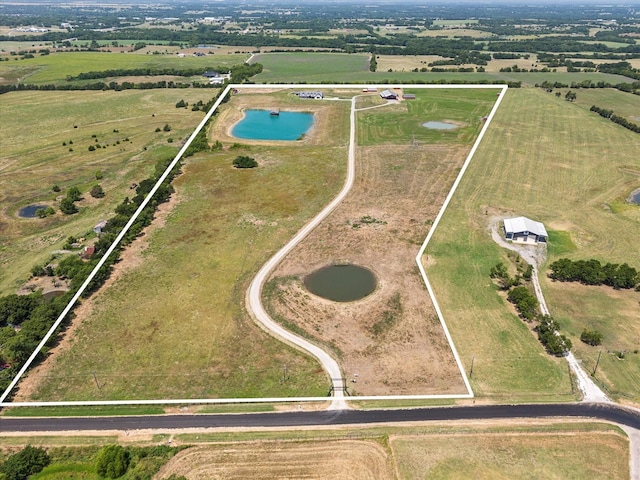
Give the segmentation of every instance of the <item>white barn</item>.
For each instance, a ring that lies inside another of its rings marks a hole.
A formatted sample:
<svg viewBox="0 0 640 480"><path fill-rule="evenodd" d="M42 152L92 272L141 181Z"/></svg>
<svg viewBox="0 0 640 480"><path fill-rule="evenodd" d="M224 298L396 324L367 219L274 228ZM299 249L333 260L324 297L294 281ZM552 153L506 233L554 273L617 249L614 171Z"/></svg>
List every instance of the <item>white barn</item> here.
<svg viewBox="0 0 640 480"><path fill-rule="evenodd" d="M504 224L505 239L517 242L530 243L546 243L548 238L548 234L543 224L525 217L516 217L512 218L505 218L503 222Z"/></svg>

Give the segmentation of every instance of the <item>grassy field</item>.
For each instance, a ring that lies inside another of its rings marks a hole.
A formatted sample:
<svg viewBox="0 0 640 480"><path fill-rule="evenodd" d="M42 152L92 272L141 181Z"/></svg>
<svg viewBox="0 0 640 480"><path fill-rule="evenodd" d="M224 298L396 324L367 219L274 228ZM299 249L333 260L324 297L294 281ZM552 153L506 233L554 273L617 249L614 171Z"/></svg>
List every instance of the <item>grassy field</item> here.
<svg viewBox="0 0 640 480"><path fill-rule="evenodd" d="M308 83L332 83L336 81L348 83L435 83L440 81L459 82L521 82L525 85L532 86L546 81L563 83L580 82L587 80L608 82L612 84L633 81L623 76L598 73L537 72L533 73L506 73L502 72L464 73L453 72L431 73L412 72L400 65L394 68L395 63L387 68L393 68L392 73L380 67L377 72L369 72L368 56L351 54L323 54L294 52L296 53L264 53L256 56L252 61L264 64L264 72L251 79L260 83L278 82L293 83L299 82ZM418 62L412 68L426 66ZM512 61L510 65L518 62Z"/></svg>
<svg viewBox="0 0 640 480"><path fill-rule="evenodd" d="M153 169L158 158L173 157L177 152L180 141L188 136L203 117L203 112L174 108L180 98L193 104L199 100L206 102L215 94L214 90L183 89L179 90L160 90L109 92L16 92L4 94L0 99L3 115L13 120L4 123L0 133L1 152L0 157L0 289L1 294L14 293L28 278L31 267L46 260L53 250L60 248L68 236L84 236L99 220L111 217L115 206L131 193L129 187L132 182L144 179ZM72 186L77 186L84 195L84 200L78 203L79 213L71 216L63 215L60 211L46 219L21 219L16 216L19 208L34 203L57 207L59 198ZM103 199L94 199L88 193L89 189L99 182L107 194ZM171 125L171 132L155 132L156 128L162 129L165 124ZM53 185L60 186L61 193L52 192ZM87 149L92 145L101 145L94 152ZM96 181L96 171L102 172L103 178Z"/></svg>
<svg viewBox="0 0 640 480"><path fill-rule="evenodd" d="M358 120L358 144L362 146L385 144L409 144L416 142L427 144L467 144L476 138L482 126L482 118L489 114L496 99L496 91L488 89L465 89L463 94L458 90L445 90L405 89L404 93L416 94L416 99L396 106L368 110L360 113ZM425 128L421 124L429 121L448 121L460 127L449 131L443 131Z"/></svg>
<svg viewBox="0 0 640 480"><path fill-rule="evenodd" d="M39 399L255 397L302 395L310 396L327 395L328 381L318 364L267 335L252 322L244 310L244 296L248 283L261 264L334 195L341 185L346 166L347 102L335 102L327 107L326 125L322 129L330 140L319 145L250 147L202 155L189 160L184 173L175 183L180 201L163 228L151 234L142 265L128 271L113 286L96 296L93 312L80 326L70 349L63 352L47 373L32 398ZM254 155L261 165L256 170L242 171L231 167L232 160L239 154ZM91 372L95 372L101 389L96 388ZM235 110L233 99L224 109ZM288 373L283 380L283 365Z"/></svg>
<svg viewBox="0 0 640 480"><path fill-rule="evenodd" d="M219 66L228 67L245 62L249 55L244 54L220 55L209 55L205 57L143 54L128 53L90 52L64 52L41 56L36 55L35 58L0 63L0 77L14 77L17 69L24 73L19 77L22 82L33 84L44 84L62 82L69 76L74 76L84 72L99 71L110 69L157 68L193 68L212 69Z"/></svg>
<svg viewBox="0 0 640 480"><path fill-rule="evenodd" d="M543 222L562 239L562 248L549 247L549 262L557 259L558 255L640 265L636 228L640 213L638 208L614 208L637 183L640 166L637 153L640 140L637 135L593 114L583 107L534 89L511 89L508 93L438 229L428 251L429 274L454 339L468 371L473 357L475 361L471 382L478 395L521 397L533 394L540 399L571 394L565 362L547 355L524 323L515 316L489 280L488 269L500 260L507 261L505 252L493 243L487 231L491 216L525 215ZM617 338L626 338L626 344L638 343L640 325L637 310L630 307L638 293L626 292L632 298L612 303L607 294L591 302L594 310L589 314L607 321L613 314L628 332L620 331ZM576 336L582 329L581 319L570 312L584 309L584 296L561 295L560 287L540 275L551 313L558 318L576 345L580 343ZM626 394L638 392L637 373L629 375L616 368L615 362L604 362L599 375L618 378L617 390ZM637 372L638 355L624 359L626 370ZM628 102L638 102L637 97L628 95ZM584 350L580 345L576 353L580 356ZM571 307L559 301L561 296Z"/></svg>

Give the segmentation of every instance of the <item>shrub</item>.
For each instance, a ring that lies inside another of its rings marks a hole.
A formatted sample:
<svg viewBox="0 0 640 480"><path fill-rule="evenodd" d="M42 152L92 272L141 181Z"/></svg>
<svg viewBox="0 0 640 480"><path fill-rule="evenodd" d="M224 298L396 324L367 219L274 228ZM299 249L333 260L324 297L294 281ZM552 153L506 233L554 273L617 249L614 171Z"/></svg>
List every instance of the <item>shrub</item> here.
<svg viewBox="0 0 640 480"><path fill-rule="evenodd" d="M63 199L60 203L60 209L62 213L69 215L69 214L73 214L78 212L78 210L73 201L67 197Z"/></svg>
<svg viewBox="0 0 640 480"><path fill-rule="evenodd" d="M117 478L122 476L128 470L130 459L129 452L119 445L108 445L103 447L98 454L96 464L96 470L99 475L109 478Z"/></svg>
<svg viewBox="0 0 640 480"><path fill-rule="evenodd" d="M246 156L238 156L233 162L233 166L237 168L254 168L258 166L258 164L255 160L254 158Z"/></svg>
<svg viewBox="0 0 640 480"><path fill-rule="evenodd" d="M510 291L507 298L509 301L515 305L521 316L527 320L531 320L535 317L536 311L538 305L537 298L531 293L527 287L523 286L517 286Z"/></svg>
<svg viewBox="0 0 640 480"><path fill-rule="evenodd" d="M594 346L601 345L603 338L603 334L598 331L591 331L586 329L581 333L580 340L585 343Z"/></svg>
<svg viewBox="0 0 640 480"><path fill-rule="evenodd" d="M1 470L4 474L7 480L22 480L27 478L31 475L38 473L44 469L50 462L50 458L45 449L33 447L28 445L24 449L17 453L8 457L6 461L2 464Z"/></svg>
<svg viewBox="0 0 640 480"><path fill-rule="evenodd" d="M164 128L163 126L163 131L167 132L171 131L171 127L167 124L165 124Z"/></svg>
<svg viewBox="0 0 640 480"><path fill-rule="evenodd" d="M52 191L57 193L61 191L60 187L57 184L52 186Z"/></svg>
<svg viewBox="0 0 640 480"><path fill-rule="evenodd" d="M90 151L95 151L95 146L91 145L88 147L89 152Z"/></svg>
<svg viewBox="0 0 640 480"><path fill-rule="evenodd" d="M90 195L95 198L101 198L105 196L105 193L101 185L97 184L92 187L90 191Z"/></svg>
<svg viewBox="0 0 640 480"><path fill-rule="evenodd" d="M82 195L78 187L72 187L67 190L67 194L66 197L72 201L74 202L82 199Z"/></svg>

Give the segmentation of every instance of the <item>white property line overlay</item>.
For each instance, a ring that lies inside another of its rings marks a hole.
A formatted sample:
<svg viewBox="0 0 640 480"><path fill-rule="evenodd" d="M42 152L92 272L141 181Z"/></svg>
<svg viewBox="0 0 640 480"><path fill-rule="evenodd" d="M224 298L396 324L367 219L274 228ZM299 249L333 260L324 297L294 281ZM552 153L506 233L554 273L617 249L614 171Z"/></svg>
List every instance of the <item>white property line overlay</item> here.
<svg viewBox="0 0 640 480"><path fill-rule="evenodd" d="M498 98L460 171L417 256L416 261L452 351L468 392L464 394L438 395L401 395L345 397L345 400L361 401L366 400L413 400L466 399L474 396L468 379L425 271L421 259L443 215L496 112L509 86L500 84L462 85L438 84L303 84L229 84L222 93L172 161L138 208L65 308L7 388L0 397L0 406L98 406L204 404L268 403L331 401L328 397L239 398L217 399L181 399L82 401L5 402L6 398L22 377L46 343L69 313L97 273L118 245L169 174L180 160L196 136L206 124L232 89L285 89L292 88L315 89L339 88L352 89L374 88L445 89L501 89Z"/></svg>

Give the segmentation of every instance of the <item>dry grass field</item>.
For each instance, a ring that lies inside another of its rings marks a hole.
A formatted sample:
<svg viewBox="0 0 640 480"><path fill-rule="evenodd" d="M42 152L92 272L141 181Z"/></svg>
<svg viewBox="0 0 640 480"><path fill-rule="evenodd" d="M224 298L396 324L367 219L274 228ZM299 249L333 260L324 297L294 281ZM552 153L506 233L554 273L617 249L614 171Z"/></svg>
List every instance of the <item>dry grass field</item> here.
<svg viewBox="0 0 640 480"><path fill-rule="evenodd" d="M408 106L391 105L362 111L359 115L358 138L367 145L357 148L356 181L348 197L322 224L294 249L276 270L266 289L268 307L275 318L330 348L338 358L345 374L350 379L357 373L357 383L351 385L351 393L363 395L465 393L464 385L414 260L422 242L475 138L463 128L449 133L447 138L431 143L416 135L420 142L413 145L405 130L433 118L454 118L468 125L469 130L477 134L482 116L489 112L495 100L495 90L473 91L417 90L418 100ZM375 292L362 300L346 303L331 302L310 294L302 284L302 279L315 270L334 263L360 265L374 271L379 284ZM422 127L426 139L430 138L426 128Z"/></svg>
<svg viewBox="0 0 640 480"><path fill-rule="evenodd" d="M82 237L99 221L111 216L114 209L127 195L131 195L130 184L145 178L152 172L158 158L172 157L177 153L180 142L188 136L203 117L203 113L174 107L181 98L191 103L209 100L214 92L189 89L110 92L13 92L2 95L3 118L11 119L0 130L0 276L0 294L14 293L28 280L32 266L43 262L71 236ZM64 215L57 209L59 201L71 186L79 187L85 199L78 203L79 213L71 216ZM30 204L36 204L55 207L56 214L46 219L22 219L17 216L18 209ZM95 199L87 192L99 182L107 195L101 199ZM171 132L154 132L166 124L170 125ZM60 192L52 192L53 185L60 186ZM92 145L101 145L94 151L87 150ZM103 179L96 180L98 170Z"/></svg>
<svg viewBox="0 0 640 480"><path fill-rule="evenodd" d="M377 72L385 72L391 69L395 72L408 72L417 69L427 68L430 70L429 64L435 61L444 59L445 58L437 55L415 55L408 56L386 55L379 55L377 58ZM517 66L522 69L541 68L543 67L537 64L537 56L534 54L527 59L523 58L517 59L496 59L490 60L484 68L486 72L498 72L503 68ZM461 67L477 67L474 65L464 65L455 66L446 66L440 67L451 69Z"/></svg>
<svg viewBox="0 0 640 480"><path fill-rule="evenodd" d="M622 431L612 426L600 424L547 424L532 422L520 424L493 421L491 425L454 422L446 425L415 425L399 427L376 427L311 430L206 434L200 433L173 436L178 444L201 444L180 453L168 462L156 476L163 480L173 475L184 475L187 479L284 478L324 479L328 478L379 479L489 479L526 478L571 479L595 478L624 479L629 475L628 457L629 449L628 439Z"/></svg>
<svg viewBox="0 0 640 480"><path fill-rule="evenodd" d="M318 145L312 132L306 140L282 145L265 145L243 141L243 147L234 146L222 137L230 125L224 121L230 111L237 111L246 97L241 93L222 107L218 122L212 127L212 140L222 138L226 147L222 150L188 158L183 175L176 179L177 203L162 225L138 241L143 243L136 258L129 259L129 266L109 288L105 288L92 297L86 309L76 318L77 330L64 347L29 377L17 398L74 400L105 399L306 396L326 396L329 383L318 364L267 335L252 322L244 310L244 296L248 283L260 266L337 193L345 176L349 102L309 102L309 109L317 109ZM260 165L256 170L233 169L232 160L239 155L253 155ZM270 106L285 108L289 97L272 97Z"/></svg>
<svg viewBox="0 0 640 480"><path fill-rule="evenodd" d="M640 181L639 136L588 111L588 107L573 104L537 89L511 89L507 95L434 236L427 254L428 272L452 334L467 368L475 358L472 383L475 392L482 396L544 399L571 394L564 361L547 355L527 326L512 313L489 280L488 270L499 261L509 262L505 253L491 239L487 229L491 214L504 216L525 215L543 222L553 234L549 246L549 262L565 256L575 259L596 258L604 262L627 263L640 269L640 254L637 248L637 227L640 216L640 208L623 205L624 199ZM612 350L621 347L636 349L640 338L640 317L637 310L638 293L574 288L550 282L543 273L541 280L549 308L576 346L576 353L582 357L586 348L580 344L579 335L584 327L597 326L607 332L603 348ZM637 397L640 355L630 354L622 361L600 363L602 379L615 379L617 395ZM575 247L567 249L552 240L564 236ZM638 97L627 95L625 101L638 103ZM594 359L593 350L584 359Z"/></svg>

